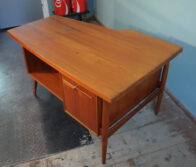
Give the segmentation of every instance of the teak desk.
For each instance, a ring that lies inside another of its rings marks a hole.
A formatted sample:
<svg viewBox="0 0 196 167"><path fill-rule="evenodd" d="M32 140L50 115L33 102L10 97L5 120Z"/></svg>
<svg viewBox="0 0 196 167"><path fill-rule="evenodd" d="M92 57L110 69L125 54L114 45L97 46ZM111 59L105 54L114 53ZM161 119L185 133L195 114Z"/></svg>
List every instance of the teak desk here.
<svg viewBox="0 0 196 167"><path fill-rule="evenodd" d="M105 164L107 148L107 141L110 136L136 113L146 104L154 98L158 96L155 108L156 115L159 110L169 66L169 61L182 51L181 47L144 34L129 30L122 31L109 29L99 26L70 19L57 16L53 16L48 18L37 21L9 30L7 33L22 45L28 74L34 79L34 93L36 96L36 86L38 82L59 98L64 104L64 111L96 135L102 135L102 162Z"/></svg>

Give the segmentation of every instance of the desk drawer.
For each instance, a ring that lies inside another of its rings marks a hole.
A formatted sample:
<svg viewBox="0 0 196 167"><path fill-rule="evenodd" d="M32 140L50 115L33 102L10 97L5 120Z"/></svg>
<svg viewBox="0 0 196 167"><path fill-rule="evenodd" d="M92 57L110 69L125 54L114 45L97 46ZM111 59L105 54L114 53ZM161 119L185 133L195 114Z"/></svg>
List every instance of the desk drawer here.
<svg viewBox="0 0 196 167"><path fill-rule="evenodd" d="M97 96L90 92L71 80L67 78L63 77L64 100L64 106L65 112L66 112L83 125L88 129L95 133L97 136L98 134L98 100Z"/></svg>

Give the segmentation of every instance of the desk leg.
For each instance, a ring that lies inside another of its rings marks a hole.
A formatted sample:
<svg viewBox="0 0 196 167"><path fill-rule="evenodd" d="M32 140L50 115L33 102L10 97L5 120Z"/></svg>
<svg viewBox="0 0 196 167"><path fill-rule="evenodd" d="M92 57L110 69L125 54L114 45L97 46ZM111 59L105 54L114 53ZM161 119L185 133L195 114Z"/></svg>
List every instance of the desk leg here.
<svg viewBox="0 0 196 167"><path fill-rule="evenodd" d="M163 94L164 90L167 77L169 68L169 63L164 66L161 79L160 91L155 107L155 114L157 115L160 109L161 102L163 97Z"/></svg>
<svg viewBox="0 0 196 167"><path fill-rule="evenodd" d="M107 102L103 101L102 116L102 131L101 129L102 137L102 163L105 164L106 160L107 151L108 135L108 124L109 120L108 111L109 104Z"/></svg>
<svg viewBox="0 0 196 167"><path fill-rule="evenodd" d="M82 15L80 14L79 13L78 18L81 22L82 20Z"/></svg>
<svg viewBox="0 0 196 167"><path fill-rule="evenodd" d="M33 83L33 95L36 96L37 86L37 81L34 80Z"/></svg>

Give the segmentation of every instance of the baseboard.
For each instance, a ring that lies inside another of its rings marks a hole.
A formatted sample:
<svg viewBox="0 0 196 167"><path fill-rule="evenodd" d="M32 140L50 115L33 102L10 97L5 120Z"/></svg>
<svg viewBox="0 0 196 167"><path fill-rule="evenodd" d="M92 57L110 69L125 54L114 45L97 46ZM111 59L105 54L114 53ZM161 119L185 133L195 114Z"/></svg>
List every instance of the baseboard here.
<svg viewBox="0 0 196 167"><path fill-rule="evenodd" d="M193 121L194 124L196 124L196 120L195 116L191 113L190 112L176 97L167 89L165 89L165 92L174 102L185 114L191 121Z"/></svg>

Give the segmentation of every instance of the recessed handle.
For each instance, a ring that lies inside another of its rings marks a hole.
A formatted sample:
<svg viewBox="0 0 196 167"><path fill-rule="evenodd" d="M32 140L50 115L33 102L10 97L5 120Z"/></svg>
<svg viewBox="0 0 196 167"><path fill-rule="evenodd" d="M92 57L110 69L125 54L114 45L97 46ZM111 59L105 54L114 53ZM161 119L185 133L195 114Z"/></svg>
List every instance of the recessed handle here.
<svg viewBox="0 0 196 167"><path fill-rule="evenodd" d="M63 80L63 82L64 84L72 89L76 89L78 85L74 85L69 82L65 80Z"/></svg>
<svg viewBox="0 0 196 167"><path fill-rule="evenodd" d="M63 83L70 88L74 90L78 89L76 90L80 92L90 99L92 99L92 96L87 93L86 92L82 90L78 87L80 85L75 85L66 80L63 79Z"/></svg>
<svg viewBox="0 0 196 167"><path fill-rule="evenodd" d="M92 99L92 96L91 96L82 90L78 88L77 90L84 94L84 95L90 99Z"/></svg>

